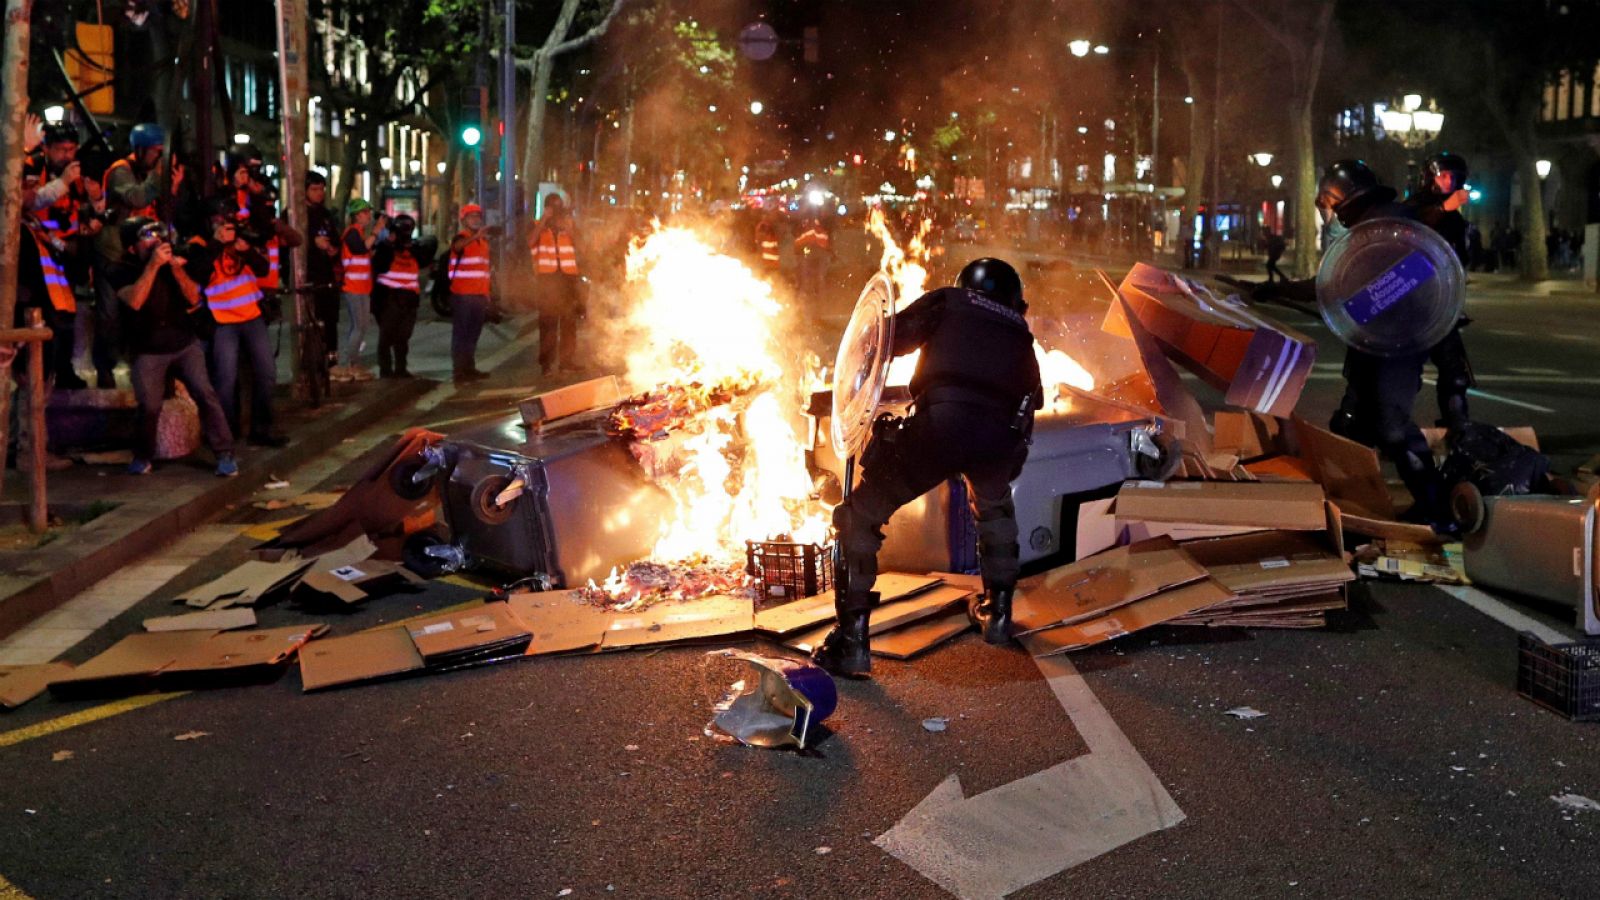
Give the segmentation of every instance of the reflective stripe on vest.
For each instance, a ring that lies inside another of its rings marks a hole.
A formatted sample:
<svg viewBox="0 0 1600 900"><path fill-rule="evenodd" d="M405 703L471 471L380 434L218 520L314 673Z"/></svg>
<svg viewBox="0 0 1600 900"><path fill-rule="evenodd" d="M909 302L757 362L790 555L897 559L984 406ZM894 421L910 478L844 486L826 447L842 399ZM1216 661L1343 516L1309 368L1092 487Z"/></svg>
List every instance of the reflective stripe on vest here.
<svg viewBox="0 0 1600 900"><path fill-rule="evenodd" d="M258 303L262 298L256 278L246 267L234 273L225 265L228 255L223 253L214 264L213 275L205 289L207 303L217 324L231 324L249 321L261 315Z"/></svg>
<svg viewBox="0 0 1600 900"><path fill-rule="evenodd" d="M349 226L340 240L341 258L344 269L344 275L341 290L345 293L360 295L370 294L372 277L371 272L371 252L357 254L350 251L348 247L348 237L353 230L359 237L362 232L355 226Z"/></svg>
<svg viewBox="0 0 1600 900"><path fill-rule="evenodd" d="M539 233L534 251L537 274L561 274L575 275L579 274L574 246L568 233L547 228Z"/></svg>
<svg viewBox="0 0 1600 900"><path fill-rule="evenodd" d="M779 248L779 242L775 239L770 240L762 239L760 243L761 257L764 262L772 264L776 264L780 261Z"/></svg>
<svg viewBox="0 0 1600 900"><path fill-rule="evenodd" d="M468 242L460 251L451 255L448 270L451 293L458 295L488 295L491 289L489 247L487 239L479 238Z"/></svg>
<svg viewBox="0 0 1600 900"><path fill-rule="evenodd" d="M57 312L76 313L76 300L63 269L53 258L47 245L30 228L29 232L38 248L38 255L44 284L52 306Z"/></svg>
<svg viewBox="0 0 1600 900"><path fill-rule="evenodd" d="M281 285L280 272L280 241L275 237L268 241L266 248L266 253L269 265L269 272L265 277L258 279L258 283L261 288L269 290L275 290Z"/></svg>
<svg viewBox="0 0 1600 900"><path fill-rule="evenodd" d="M103 174L102 188L106 198L113 203L117 203L112 194L110 185L112 174L120 168L127 168L132 174L133 170L132 156L114 161ZM147 217L156 218L156 208L153 202L139 208L126 210L124 218Z"/></svg>
<svg viewBox="0 0 1600 900"><path fill-rule="evenodd" d="M377 282L392 289L418 293L420 286L420 270L417 262L408 251L404 253L396 253L388 271L377 277Z"/></svg>

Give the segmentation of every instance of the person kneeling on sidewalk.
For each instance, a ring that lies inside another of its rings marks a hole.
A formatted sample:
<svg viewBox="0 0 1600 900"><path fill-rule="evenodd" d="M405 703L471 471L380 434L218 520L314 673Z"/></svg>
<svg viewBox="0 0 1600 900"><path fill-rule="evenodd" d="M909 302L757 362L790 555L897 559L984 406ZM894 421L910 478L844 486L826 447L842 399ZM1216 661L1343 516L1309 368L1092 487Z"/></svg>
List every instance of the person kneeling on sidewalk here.
<svg viewBox="0 0 1600 900"><path fill-rule="evenodd" d="M196 280L204 278L206 304L216 324L209 347L212 380L232 433L239 433L238 389L241 352L247 357L251 373L251 414L249 443L259 446L282 447L288 440L272 434L272 396L276 383L276 363L261 303L263 296L257 280L269 272L269 259L238 235L234 218L221 212L212 217L212 240L192 243L190 270Z"/></svg>
<svg viewBox="0 0 1600 900"><path fill-rule="evenodd" d="M207 443L217 456L216 474L227 478L238 474L238 467L233 452L233 435L207 373L205 360L193 314L201 308L202 289L184 268L187 260L174 254L168 226L147 217L130 219L122 225L124 254L111 273L118 297L131 312L130 340L133 356L130 372L140 412L134 457L128 472L139 475L151 472L167 379L172 375L183 383L198 407Z"/></svg>

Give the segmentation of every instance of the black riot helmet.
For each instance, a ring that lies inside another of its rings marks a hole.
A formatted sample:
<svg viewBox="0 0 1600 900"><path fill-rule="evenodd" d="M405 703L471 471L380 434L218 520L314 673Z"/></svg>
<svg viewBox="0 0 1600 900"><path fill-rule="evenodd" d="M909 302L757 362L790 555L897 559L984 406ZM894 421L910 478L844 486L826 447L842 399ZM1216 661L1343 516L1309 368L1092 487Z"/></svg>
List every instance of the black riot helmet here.
<svg viewBox="0 0 1600 900"><path fill-rule="evenodd" d="M415 218L408 214L400 214L390 221L388 227L401 242L409 241L412 237L416 226Z"/></svg>
<svg viewBox="0 0 1600 900"><path fill-rule="evenodd" d="M260 151L253 144L235 144L229 148L225 155L225 172L230 178L236 170L242 167L251 169L253 175L261 165L263 157Z"/></svg>
<svg viewBox="0 0 1600 900"><path fill-rule="evenodd" d="M1316 205L1320 208L1330 210L1336 215L1350 203L1379 189L1380 185L1377 177L1363 160L1355 159L1346 159L1334 162L1325 169L1319 181Z"/></svg>
<svg viewBox="0 0 1600 900"><path fill-rule="evenodd" d="M80 136L77 127L64 121L45 124L42 129L42 143L46 146L69 142L76 144L80 143Z"/></svg>
<svg viewBox="0 0 1600 900"><path fill-rule="evenodd" d="M956 286L980 293L1019 312L1026 312L1027 305L1023 298L1022 282L1016 270L1005 261L993 258L979 258L968 263L961 271L956 280Z"/></svg>
<svg viewBox="0 0 1600 900"><path fill-rule="evenodd" d="M1421 194L1438 194L1437 177L1449 173L1452 177L1452 183L1449 190L1441 193L1452 193L1466 186L1469 173L1468 164L1462 156L1449 151L1441 151L1430 156L1421 167L1417 188Z"/></svg>

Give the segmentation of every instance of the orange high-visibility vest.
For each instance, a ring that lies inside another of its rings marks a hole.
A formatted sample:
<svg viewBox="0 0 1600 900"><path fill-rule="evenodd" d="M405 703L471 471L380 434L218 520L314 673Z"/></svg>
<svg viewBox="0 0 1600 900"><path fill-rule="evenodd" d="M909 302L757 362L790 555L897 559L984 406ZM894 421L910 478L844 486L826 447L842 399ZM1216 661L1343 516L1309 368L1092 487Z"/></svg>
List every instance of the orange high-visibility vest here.
<svg viewBox="0 0 1600 900"><path fill-rule="evenodd" d="M242 262L224 251L215 261L212 275L205 289L206 301L217 324L221 325L247 322L261 315L258 303L263 298L256 277Z"/></svg>
<svg viewBox="0 0 1600 900"><path fill-rule="evenodd" d="M397 250L388 270L377 277L377 282L392 289L414 293L420 293L420 269L416 260L409 250Z"/></svg>
<svg viewBox="0 0 1600 900"><path fill-rule="evenodd" d="M487 239L481 237L468 242L456 253L451 256L448 269L451 293L457 295L488 295L491 290L489 244ZM458 237L468 233L461 232Z"/></svg>
<svg viewBox="0 0 1600 900"><path fill-rule="evenodd" d="M53 237L59 240L72 236L77 233L79 226L78 204L69 191L67 195L43 212L47 217L39 220L41 225L49 231Z"/></svg>
<svg viewBox="0 0 1600 900"><path fill-rule="evenodd" d="M541 275L560 274L575 275L579 274L575 249L569 233L546 226L539 231L534 249L536 273Z"/></svg>
<svg viewBox="0 0 1600 900"><path fill-rule="evenodd" d="M280 269L280 243L277 237L273 237L267 242L265 250L269 265L269 271L265 277L258 279L259 286L265 290L275 290L281 286Z"/></svg>
<svg viewBox="0 0 1600 900"><path fill-rule="evenodd" d="M358 236L362 234L356 225L348 226L340 240L341 256L344 272L341 289L343 293L362 295L370 294L372 281L370 252L362 253L352 253L348 247L348 236L353 230Z"/></svg>
<svg viewBox="0 0 1600 900"><path fill-rule="evenodd" d="M38 249L38 256L46 290L53 308L59 312L76 313L76 300L63 269L53 258L48 247L30 227L28 231Z"/></svg>
<svg viewBox="0 0 1600 900"><path fill-rule="evenodd" d="M103 176L102 186L105 196L109 202L116 203L111 192L110 183L113 173L120 168L126 168L133 172L134 158L132 154L128 156L117 160L108 167ZM157 214L154 202L139 208L127 210L124 218L144 217L155 218Z"/></svg>

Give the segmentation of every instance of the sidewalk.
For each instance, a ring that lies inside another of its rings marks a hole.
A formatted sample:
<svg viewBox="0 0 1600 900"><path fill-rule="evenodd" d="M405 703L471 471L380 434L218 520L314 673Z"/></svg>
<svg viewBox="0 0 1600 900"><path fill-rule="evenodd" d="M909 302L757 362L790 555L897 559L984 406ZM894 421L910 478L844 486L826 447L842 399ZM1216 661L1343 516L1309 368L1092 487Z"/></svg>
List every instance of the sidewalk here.
<svg viewBox="0 0 1600 900"><path fill-rule="evenodd" d="M450 391L450 323L429 317L418 324L412 343L411 368L419 378L334 384L333 399L314 410L291 398L286 360L281 359L276 407L281 430L291 441L282 449L239 446L240 476L226 479L214 476L212 454L203 448L189 458L161 463L150 476L128 476L123 465L79 465L48 475L50 514L63 523L35 541L20 526L29 489L25 473L8 471L0 509L0 547L0 639L16 631L108 575L157 550L174 546L186 535L233 504L241 503L268 481L320 457L347 437L415 404L431 392ZM524 320L513 319L486 329L478 353L480 364L528 340Z"/></svg>

